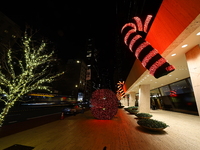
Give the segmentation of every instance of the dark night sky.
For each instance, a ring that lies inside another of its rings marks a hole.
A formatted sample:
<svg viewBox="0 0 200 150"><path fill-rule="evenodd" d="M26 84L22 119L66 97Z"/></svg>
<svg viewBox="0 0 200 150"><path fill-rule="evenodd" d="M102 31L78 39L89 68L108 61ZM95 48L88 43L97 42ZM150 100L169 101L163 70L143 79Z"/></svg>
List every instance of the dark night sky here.
<svg viewBox="0 0 200 150"><path fill-rule="evenodd" d="M15 22L23 28L27 22L33 29L37 29L43 34L55 43L58 51L59 56L66 60L70 58L78 58L85 50L86 39L93 37L96 49L100 51L101 60L101 64L108 67L113 68L114 60L114 56L116 53L116 36L120 35L120 30L123 25L128 22L134 15L146 17L149 13L156 14L157 11L162 0L152 0L154 1L146 0L117 0L112 3L108 1L107 2L98 0L72 1L49 0L48 2L37 3L36 1L26 1L28 2L13 1L12 3L5 1L3 5L0 6L0 11L5 14ZM122 72L126 75L122 78L125 80L133 61L128 61L132 59L132 55L134 55L129 52L128 48L124 49L125 45L121 49L121 56ZM117 2L120 8L119 10L115 8ZM124 44L121 38L120 43ZM131 10L130 7L130 1L131 1Z"/></svg>
<svg viewBox="0 0 200 150"><path fill-rule="evenodd" d="M92 36L95 40L97 49L101 50L103 54L104 53L112 52L114 48L113 41L114 43L115 21L115 9L114 5L96 1L79 1L81 2L73 1L55 1L51 0L46 3L37 3L33 2L23 3L18 1L12 2L12 6L7 2L3 5L1 5L0 10L2 12L22 27L24 27L26 23L30 25L34 28L39 30L52 40L56 42L61 55L60 56L68 58L69 57L75 57L84 50L85 46L86 39Z"/></svg>

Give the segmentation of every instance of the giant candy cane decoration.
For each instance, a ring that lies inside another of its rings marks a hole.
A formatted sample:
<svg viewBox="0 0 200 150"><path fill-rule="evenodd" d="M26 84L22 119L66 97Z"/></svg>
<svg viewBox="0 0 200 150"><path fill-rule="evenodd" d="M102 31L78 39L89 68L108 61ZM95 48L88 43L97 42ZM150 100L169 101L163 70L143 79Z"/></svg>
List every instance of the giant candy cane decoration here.
<svg viewBox="0 0 200 150"><path fill-rule="evenodd" d="M148 25L152 17L151 15L148 15L143 26L141 19L138 17L133 17L133 21L136 23L128 23L123 26L121 30L121 33L124 34L124 43L129 47L130 51L134 53L137 59L139 59L142 64L145 68L149 70L149 73L155 77L156 78L166 75L171 72L175 70L174 66L170 65L166 60L166 59L161 56L156 49L155 49L151 46L149 42L145 41L144 36L147 33Z"/></svg>
<svg viewBox="0 0 200 150"><path fill-rule="evenodd" d="M125 97L125 92L123 88L124 84L124 81L121 82L120 80L117 84L118 85L117 88L118 86L117 95L119 100L124 97Z"/></svg>

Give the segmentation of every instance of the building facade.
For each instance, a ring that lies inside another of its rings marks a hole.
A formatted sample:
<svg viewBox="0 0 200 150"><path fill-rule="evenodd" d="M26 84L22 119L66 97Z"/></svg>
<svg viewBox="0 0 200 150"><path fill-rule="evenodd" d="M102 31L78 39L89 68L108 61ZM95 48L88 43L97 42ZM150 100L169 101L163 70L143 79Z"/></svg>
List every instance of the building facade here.
<svg viewBox="0 0 200 150"><path fill-rule="evenodd" d="M150 75L148 71L142 66L140 61L136 60L131 69L125 83L126 89L127 89L126 93L130 99L126 99L122 102L127 101L134 105L137 100L139 106L139 110L143 112L149 112L151 107L151 100L156 100L157 106L159 108L169 109L175 111L190 113L199 114L200 107L199 82L198 76L200 72L199 67L200 50L199 46L200 42L200 8L198 7L200 3L198 0L194 0L189 3L185 0L176 1L174 0L167 0L163 1L151 27L147 35L145 40L149 42L154 48L158 50L161 55L166 58L166 60L176 68L173 72L157 79Z"/></svg>
<svg viewBox="0 0 200 150"><path fill-rule="evenodd" d="M57 81L53 82L53 86L54 92L55 90L57 94L62 95L68 98L69 97L74 99L78 101L84 101L85 99L86 78L87 67L84 61L82 60L69 59L66 64L62 64L65 66L60 66L62 69L62 71L64 67L65 74L62 75Z"/></svg>
<svg viewBox="0 0 200 150"><path fill-rule="evenodd" d="M4 50L8 49L8 47L12 47L12 46L16 41L18 39L21 37L22 32L19 26L7 17L7 16L0 12L0 46L1 52Z"/></svg>
<svg viewBox="0 0 200 150"><path fill-rule="evenodd" d="M86 55L85 60L87 67L86 85L85 96L86 96L86 100L89 101L93 92L100 87L99 82L100 78L99 75L98 58L98 51L95 46L95 42L92 38L88 38L88 39L86 43Z"/></svg>

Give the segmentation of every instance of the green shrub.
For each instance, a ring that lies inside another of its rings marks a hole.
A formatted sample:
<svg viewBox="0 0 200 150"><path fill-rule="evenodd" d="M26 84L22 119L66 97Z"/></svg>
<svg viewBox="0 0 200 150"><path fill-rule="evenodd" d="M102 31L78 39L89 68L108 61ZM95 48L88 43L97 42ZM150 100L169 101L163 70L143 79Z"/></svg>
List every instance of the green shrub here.
<svg viewBox="0 0 200 150"><path fill-rule="evenodd" d="M142 120L138 120L137 123L141 126L147 127L150 128L165 128L169 126L165 123L161 121L159 121L152 119L140 119Z"/></svg>
<svg viewBox="0 0 200 150"><path fill-rule="evenodd" d="M139 108L136 106L129 106L131 107L127 107L133 110L137 110Z"/></svg>
<svg viewBox="0 0 200 150"><path fill-rule="evenodd" d="M128 108L124 108L124 110L128 111L130 109Z"/></svg>
<svg viewBox="0 0 200 150"><path fill-rule="evenodd" d="M135 115L138 117L152 117L152 115L148 113L139 113Z"/></svg>
<svg viewBox="0 0 200 150"><path fill-rule="evenodd" d="M129 113L134 114L136 114L140 111L136 110L128 110Z"/></svg>
<svg viewBox="0 0 200 150"><path fill-rule="evenodd" d="M137 110L139 108L136 106L130 106L126 108L123 108L127 111L132 110Z"/></svg>

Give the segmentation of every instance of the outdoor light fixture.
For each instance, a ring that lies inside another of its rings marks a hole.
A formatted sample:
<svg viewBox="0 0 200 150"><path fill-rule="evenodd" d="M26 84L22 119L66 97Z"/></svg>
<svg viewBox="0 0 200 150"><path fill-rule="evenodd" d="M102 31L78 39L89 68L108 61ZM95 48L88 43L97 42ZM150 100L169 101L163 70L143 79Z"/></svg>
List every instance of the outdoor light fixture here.
<svg viewBox="0 0 200 150"><path fill-rule="evenodd" d="M200 34L200 32L199 32L195 35L199 36Z"/></svg>
<svg viewBox="0 0 200 150"><path fill-rule="evenodd" d="M188 46L189 45L186 44L182 45L182 48L184 48Z"/></svg>
<svg viewBox="0 0 200 150"><path fill-rule="evenodd" d="M177 54L175 53L170 56L175 56Z"/></svg>

